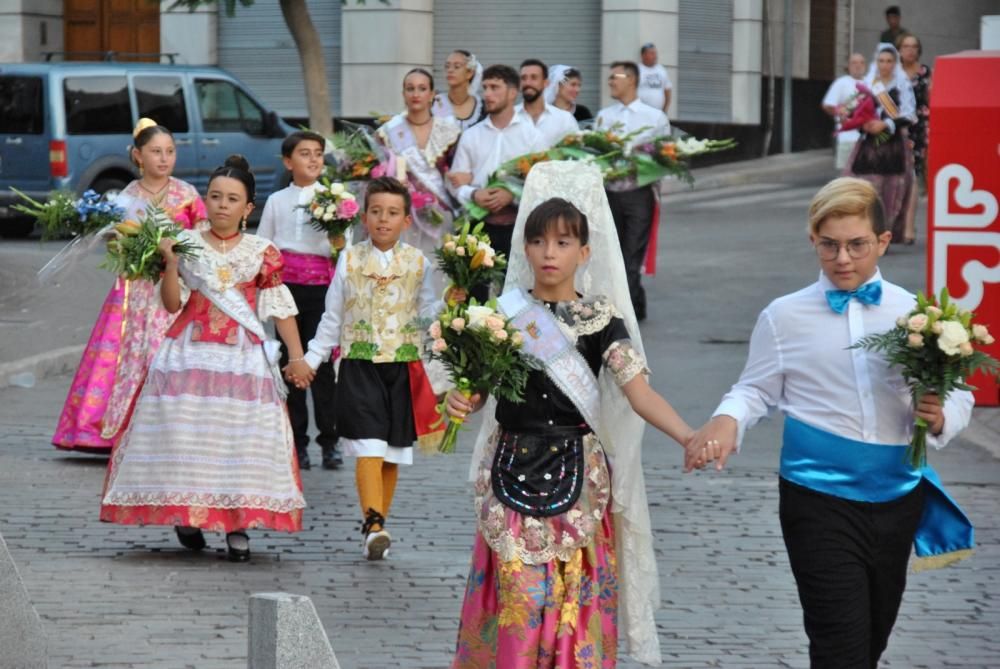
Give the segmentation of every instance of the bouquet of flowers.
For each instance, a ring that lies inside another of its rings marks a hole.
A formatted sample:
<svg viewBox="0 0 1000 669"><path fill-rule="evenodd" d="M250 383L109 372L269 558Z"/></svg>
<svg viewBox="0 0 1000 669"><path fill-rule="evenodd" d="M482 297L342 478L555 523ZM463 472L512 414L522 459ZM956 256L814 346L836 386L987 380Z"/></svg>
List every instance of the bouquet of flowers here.
<svg viewBox="0 0 1000 669"><path fill-rule="evenodd" d="M177 239L182 229L160 208L148 207L144 218L140 222L129 219L115 225L113 229L115 236L107 243L107 255L100 266L128 280L144 279L156 282L166 267L158 248L161 241L166 238ZM179 256L194 257L196 247L186 242L177 242L172 251Z"/></svg>
<svg viewBox="0 0 1000 669"><path fill-rule="evenodd" d="M410 189L412 208L415 218L416 219L438 229L445 222L446 218L444 213L436 198L432 194L415 189L410 181Z"/></svg>
<svg viewBox="0 0 1000 669"><path fill-rule="evenodd" d="M532 359L519 353L523 343L523 335L498 311L494 299L481 307L473 299L469 305L459 304L446 308L430 326L428 333L432 339L429 348L431 357L442 362L456 388L467 398L477 393L489 393L512 402L522 402L529 372L535 365ZM450 453L454 451L458 433L464 420L460 418L450 417L443 439L439 447L441 453ZM438 408L442 421L446 420L445 406L443 402Z"/></svg>
<svg viewBox="0 0 1000 669"><path fill-rule="evenodd" d="M666 176L673 176L692 185L694 180L690 172L689 159L693 156L727 150L736 147L736 141L730 138L720 140L688 138L680 139L669 136L664 136L633 147L628 155L631 164L627 173L618 178L634 179L636 187L642 187L655 182Z"/></svg>
<svg viewBox="0 0 1000 669"><path fill-rule="evenodd" d="M15 188L10 189L27 204L15 204L12 208L35 218L42 229L42 240L50 240L68 235L76 237L92 234L106 227L122 220L125 210L106 200L94 190L88 190L77 200L71 193L63 191L52 192L49 200L43 203L37 201Z"/></svg>
<svg viewBox="0 0 1000 669"><path fill-rule="evenodd" d="M484 284L500 284L504 279L506 268L506 258L492 248L489 237L483 230L483 223L478 223L473 228L470 220L466 219L456 234L446 234L442 239L442 246L435 250L439 268L450 280L453 286L467 291L474 286Z"/></svg>
<svg viewBox="0 0 1000 669"><path fill-rule="evenodd" d="M330 141L333 149L330 155L331 162L326 169L326 177L333 182L342 182L366 180L372 178L371 172L381 161L384 151L377 143L369 127L350 124L349 129L335 132Z"/></svg>
<svg viewBox="0 0 1000 669"><path fill-rule="evenodd" d="M998 363L996 359L976 349L975 345L989 345L995 341L984 325L973 323L974 314L949 299L947 288L943 288L938 299L918 293L916 306L909 314L899 317L895 327L887 332L862 338L854 347L883 353L890 365L898 367L911 392L915 406L921 396L930 393L938 395L943 402L954 389L975 390L963 381L978 370L995 374ZM913 436L907 456L911 466L918 468L926 464L926 440L928 423L917 416Z"/></svg>
<svg viewBox="0 0 1000 669"><path fill-rule="evenodd" d="M309 224L316 229L327 234L330 241L332 255L335 260L346 244L345 232L359 221L360 208L353 194L347 190L344 184L339 182L331 183L329 179L322 177L311 202L300 207L306 209L309 214Z"/></svg>
<svg viewBox="0 0 1000 669"><path fill-rule="evenodd" d="M855 84L856 91L840 108L840 132L857 129L870 120L878 120L879 116L874 97L870 89L862 81Z"/></svg>

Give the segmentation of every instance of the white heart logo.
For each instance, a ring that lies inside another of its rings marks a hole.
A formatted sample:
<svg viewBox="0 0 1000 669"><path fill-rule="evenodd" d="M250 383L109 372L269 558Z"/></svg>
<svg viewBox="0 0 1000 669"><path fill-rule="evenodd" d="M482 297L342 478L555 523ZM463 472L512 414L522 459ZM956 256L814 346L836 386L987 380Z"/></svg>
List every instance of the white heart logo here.
<svg viewBox="0 0 1000 669"><path fill-rule="evenodd" d="M998 205L996 197L987 190L973 190L973 174L961 164L954 163L947 165L937 172L935 183L934 228L988 228L997 217ZM950 213L951 195L950 183L953 179L957 181L954 191L954 203L963 209L971 209L982 206L983 211L978 213Z"/></svg>

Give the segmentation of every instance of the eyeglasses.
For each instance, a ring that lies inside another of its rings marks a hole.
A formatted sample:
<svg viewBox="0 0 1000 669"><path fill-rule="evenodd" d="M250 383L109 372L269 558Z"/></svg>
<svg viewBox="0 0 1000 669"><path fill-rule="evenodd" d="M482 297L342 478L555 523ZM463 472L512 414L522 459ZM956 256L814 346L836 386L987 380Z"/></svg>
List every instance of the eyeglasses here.
<svg viewBox="0 0 1000 669"><path fill-rule="evenodd" d="M871 239L854 239L842 244L839 242L831 240L821 240L815 244L815 248L818 255L822 260L828 261L838 259L841 248L846 248L849 256L853 259L858 260L865 258L871 253L872 248L876 241Z"/></svg>
<svg viewBox="0 0 1000 669"><path fill-rule="evenodd" d="M609 75L608 80L609 82L618 79L623 79L628 78L629 75L626 73L613 73Z"/></svg>

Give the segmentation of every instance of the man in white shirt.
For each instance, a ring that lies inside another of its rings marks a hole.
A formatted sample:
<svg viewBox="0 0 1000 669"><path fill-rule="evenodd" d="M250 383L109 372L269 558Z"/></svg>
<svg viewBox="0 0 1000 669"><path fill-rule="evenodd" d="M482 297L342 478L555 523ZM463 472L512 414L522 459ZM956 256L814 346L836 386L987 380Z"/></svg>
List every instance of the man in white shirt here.
<svg viewBox="0 0 1000 669"><path fill-rule="evenodd" d="M647 252L658 196L656 185L630 189L627 184L608 190L607 194L618 233L632 301L638 320L644 320L646 316L646 297L640 281L642 265ZM612 62L609 83L610 95L617 102L599 111L594 127L611 130L620 135L640 131L631 141L634 145L670 133L670 123L663 112L644 103L637 96L639 73L637 65L629 60Z"/></svg>
<svg viewBox="0 0 1000 669"><path fill-rule="evenodd" d="M751 338L746 366L737 384L726 394L711 420L686 445L685 468L716 460L720 470L747 430L775 406L785 414L779 485L779 519L804 615L812 668L875 667L888 641L904 591L911 548L916 545L917 558L939 566L966 556L972 545L972 526L959 508L945 495L934 471L910 465L907 450L916 417L927 422L929 446L943 447L969 423L973 403L971 392L955 390L944 403L934 394L925 394L914 403L899 369L888 365L882 354L851 347L867 336L888 331L914 307L914 295L882 278L877 265L890 241L878 192L865 180L844 177L831 181L814 197L809 212L810 236L822 269L817 283L776 299L761 313Z"/></svg>
<svg viewBox="0 0 1000 669"><path fill-rule="evenodd" d="M459 141L449 177L448 189L463 204L472 201L491 212L485 220L484 230L490 236L494 249L509 256L512 233L517 211L514 195L504 188L486 188L490 176L503 162L524 154L544 150L546 146L543 137L529 120L515 113L514 108L519 89L519 75L514 69L506 65L492 65L484 70L482 85L484 105L488 114L487 118L465 131Z"/></svg>
<svg viewBox="0 0 1000 669"><path fill-rule="evenodd" d="M641 61L639 65L639 97L645 104L667 113L670 104L672 93L672 84L667 71L664 66L658 63L658 52L656 46L650 41L641 47Z"/></svg>
<svg viewBox="0 0 1000 669"><path fill-rule="evenodd" d="M840 131L840 115L842 107L847 102L857 93L856 84L862 81L864 76L866 63L863 54L855 53L850 56L847 66L847 74L841 76L832 82L821 103L823 110L835 120L835 139L836 153L835 164L836 168L841 169L845 166L850 153L860 136L859 130Z"/></svg>
<svg viewBox="0 0 1000 669"><path fill-rule="evenodd" d="M548 68L545 63L537 59L527 59L520 65L520 84L523 103L515 107L516 113L528 119L543 136L547 148L557 145L568 134L576 133L579 127L573 114L545 102L544 92L548 84Z"/></svg>

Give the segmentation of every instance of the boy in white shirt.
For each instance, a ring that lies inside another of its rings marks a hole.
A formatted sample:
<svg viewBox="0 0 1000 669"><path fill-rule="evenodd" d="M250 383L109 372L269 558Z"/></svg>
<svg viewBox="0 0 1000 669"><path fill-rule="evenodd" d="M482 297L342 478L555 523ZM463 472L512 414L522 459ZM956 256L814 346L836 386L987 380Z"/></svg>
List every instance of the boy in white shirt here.
<svg viewBox="0 0 1000 669"><path fill-rule="evenodd" d="M303 348L314 335L325 309L325 297L334 272L330 245L327 235L309 225L307 211L301 207L311 202L324 169L325 140L322 135L307 131L298 131L289 135L282 144L283 165L292 172L292 184L272 194L266 202L257 233L261 237L271 240L281 252L284 261L283 280L291 292L299 311L296 319ZM311 386L315 420L319 433L317 439L322 451L322 465L324 469L336 469L342 465L342 457L337 447L338 437L335 416L336 394L336 376L332 362L328 359L319 366ZM309 418L305 390L290 385L287 402L300 468L309 470L311 466L307 450ZM281 367L287 365L287 352L282 353Z"/></svg>
<svg viewBox="0 0 1000 669"><path fill-rule="evenodd" d="M912 545L925 566L939 566L968 555L972 542L972 526L945 492L932 469L910 467L905 455L916 415L929 423L929 444L941 448L969 423L973 401L969 391L954 392L943 405L936 395L924 395L914 407L902 376L879 355L851 346L863 337L889 330L914 306L914 295L882 278L876 263L890 242L878 193L867 181L846 177L832 180L813 199L809 213L810 236L822 268L818 282L775 300L761 313L751 339L746 367L711 419L687 444L685 468L700 467L715 459L720 470L749 427L776 406L786 415L779 481L782 532L803 609L812 667L876 667L893 627L905 587L907 566Z"/></svg>

